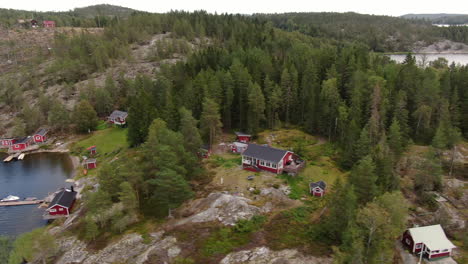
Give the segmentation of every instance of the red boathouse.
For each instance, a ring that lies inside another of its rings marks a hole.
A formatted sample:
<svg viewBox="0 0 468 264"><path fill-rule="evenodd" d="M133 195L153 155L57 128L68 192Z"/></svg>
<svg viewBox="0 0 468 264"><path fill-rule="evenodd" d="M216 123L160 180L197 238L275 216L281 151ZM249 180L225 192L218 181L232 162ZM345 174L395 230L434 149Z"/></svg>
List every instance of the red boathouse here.
<svg viewBox="0 0 468 264"><path fill-rule="evenodd" d="M47 139L47 137L46 136L48 131L45 129L41 129L37 131L34 135L34 142L37 143L41 143L46 141Z"/></svg>
<svg viewBox="0 0 468 264"><path fill-rule="evenodd" d="M243 143L247 143L251 141L252 136L249 134L248 134L241 132L235 132L236 137L236 141Z"/></svg>
<svg viewBox="0 0 468 264"><path fill-rule="evenodd" d="M0 139L0 147L5 147L5 148L9 147L15 143L16 141L16 139L12 138L3 138L5 139Z"/></svg>
<svg viewBox="0 0 468 264"><path fill-rule="evenodd" d="M93 169L97 167L97 160L95 159L86 159L85 164L86 169Z"/></svg>
<svg viewBox="0 0 468 264"><path fill-rule="evenodd" d="M76 193L72 187L69 189L64 189L57 193L49 205L45 212L43 216L44 219L54 219L64 217L68 217L71 211L76 199Z"/></svg>
<svg viewBox="0 0 468 264"><path fill-rule="evenodd" d="M314 196L320 197L324 196L326 187L326 183L322 181L317 181L319 182L314 182L310 183L309 188L310 186L310 193Z"/></svg>
<svg viewBox="0 0 468 264"><path fill-rule="evenodd" d="M456 247L446 236L441 226L439 225L433 225L429 226L411 228L404 232L402 239L402 243L413 253L418 253L423 252L423 256L430 260L451 256L452 249Z"/></svg>
<svg viewBox="0 0 468 264"><path fill-rule="evenodd" d="M300 160L297 155L290 151L254 144L249 144L246 150L242 154L242 164L244 169L256 172L262 170L272 172L278 174L285 172L289 173L296 174L299 169L303 167L304 161Z"/></svg>
<svg viewBox="0 0 468 264"><path fill-rule="evenodd" d="M25 137L21 139L20 139L12 145L10 147L10 151L21 151L25 149L30 146L32 139L32 137L28 136L29 137Z"/></svg>

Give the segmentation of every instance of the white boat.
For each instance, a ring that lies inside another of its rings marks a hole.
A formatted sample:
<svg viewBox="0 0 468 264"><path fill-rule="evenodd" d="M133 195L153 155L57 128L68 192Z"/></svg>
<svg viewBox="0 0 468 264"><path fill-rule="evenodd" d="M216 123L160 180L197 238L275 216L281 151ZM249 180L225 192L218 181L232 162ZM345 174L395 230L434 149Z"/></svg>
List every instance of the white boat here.
<svg viewBox="0 0 468 264"><path fill-rule="evenodd" d="M16 201L20 200L20 197L11 195L8 195L8 196L0 200L0 202L9 202Z"/></svg>

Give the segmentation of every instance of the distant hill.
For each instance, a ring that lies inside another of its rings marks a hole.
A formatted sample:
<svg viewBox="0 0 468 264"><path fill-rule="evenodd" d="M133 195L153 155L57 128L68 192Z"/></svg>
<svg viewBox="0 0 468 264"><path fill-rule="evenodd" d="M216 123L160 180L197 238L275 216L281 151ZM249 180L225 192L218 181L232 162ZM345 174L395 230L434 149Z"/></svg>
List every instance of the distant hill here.
<svg viewBox="0 0 468 264"><path fill-rule="evenodd" d="M89 6L81 8L76 8L72 11L78 16L89 18L92 18L98 16L110 16L127 17L133 13L133 12L137 12L137 10L125 7L106 4L102 4L98 5Z"/></svg>
<svg viewBox="0 0 468 264"><path fill-rule="evenodd" d="M408 14L401 16L402 18L409 19L420 19L432 22L434 24L451 24L449 25L467 24L468 22L468 14L450 14L441 13L437 14Z"/></svg>

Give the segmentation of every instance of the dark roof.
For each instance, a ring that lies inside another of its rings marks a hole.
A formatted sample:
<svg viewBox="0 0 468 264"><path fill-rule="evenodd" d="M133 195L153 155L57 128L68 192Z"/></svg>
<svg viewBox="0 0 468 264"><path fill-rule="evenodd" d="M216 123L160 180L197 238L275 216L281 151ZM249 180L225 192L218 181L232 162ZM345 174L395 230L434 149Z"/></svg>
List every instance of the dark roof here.
<svg viewBox="0 0 468 264"><path fill-rule="evenodd" d="M325 190L326 187L326 183L322 181L317 181L319 182L314 182L310 183L310 188L312 189L316 187L320 187L323 190Z"/></svg>
<svg viewBox="0 0 468 264"><path fill-rule="evenodd" d="M86 161L85 161L87 164L92 163L96 163L96 159L86 159Z"/></svg>
<svg viewBox="0 0 468 264"><path fill-rule="evenodd" d="M39 135L43 136L47 134L47 130L45 129L42 129L38 130L35 134L35 135Z"/></svg>
<svg viewBox="0 0 468 264"><path fill-rule="evenodd" d="M247 148L243 153L242 155L245 156L251 157L263 160L277 163L282 160L282 159L288 151L274 148L267 146L263 146L255 144L249 144Z"/></svg>
<svg viewBox="0 0 468 264"><path fill-rule="evenodd" d="M109 119L124 118L126 118L128 115L128 113L123 111L118 110L114 110L109 117Z"/></svg>
<svg viewBox="0 0 468 264"><path fill-rule="evenodd" d="M235 132L235 135L238 136L246 136L251 137L251 135L249 134L247 134L243 132Z"/></svg>
<svg viewBox="0 0 468 264"><path fill-rule="evenodd" d="M19 138L16 142L15 144L27 143L30 139L29 135L28 137Z"/></svg>
<svg viewBox="0 0 468 264"><path fill-rule="evenodd" d="M71 207L76 197L76 194L78 194L74 191L64 189L55 195L54 199L51 202L48 208L48 209L56 205L60 205L69 208Z"/></svg>

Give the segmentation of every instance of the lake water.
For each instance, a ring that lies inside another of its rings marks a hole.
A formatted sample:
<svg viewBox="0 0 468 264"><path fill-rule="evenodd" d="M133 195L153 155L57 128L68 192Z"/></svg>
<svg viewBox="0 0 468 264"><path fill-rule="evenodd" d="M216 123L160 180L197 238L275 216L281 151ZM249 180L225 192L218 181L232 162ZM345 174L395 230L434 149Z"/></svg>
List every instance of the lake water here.
<svg viewBox="0 0 468 264"><path fill-rule="evenodd" d="M468 54L444 54L440 53L442 54L411 54L416 57L417 62L420 64L425 55L426 62L428 62L436 60L441 57L442 57L448 60L449 66L453 61L455 64L468 65ZM392 59L399 63L401 63L405 60L406 56L405 54L390 54L386 56L388 56Z"/></svg>
<svg viewBox="0 0 468 264"><path fill-rule="evenodd" d="M8 163L0 162L0 197L3 198L11 194L12 195L18 196L22 199L28 197L37 197L39 200L45 198L49 192L55 191L61 187L69 187L70 183L64 181L73 174L73 165L70 158L67 154L57 153L38 153L36 154L28 154L23 161L15 161ZM15 236L42 226L47 222L42 219L43 209L38 209L38 205L23 205L25 206L0 207L0 235L10 235ZM2 162L6 155L0 154Z"/></svg>

